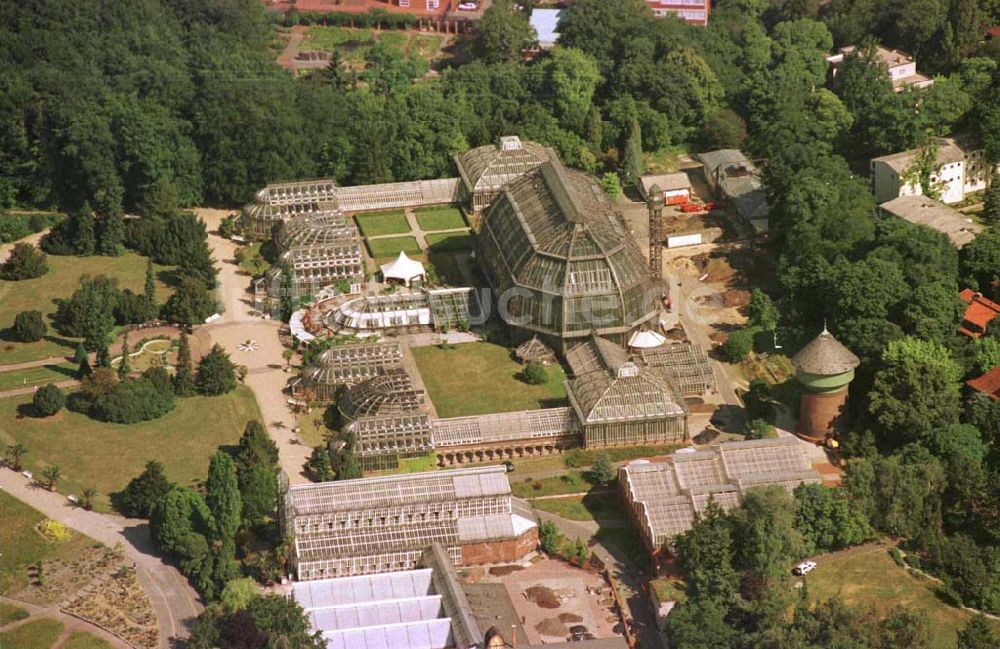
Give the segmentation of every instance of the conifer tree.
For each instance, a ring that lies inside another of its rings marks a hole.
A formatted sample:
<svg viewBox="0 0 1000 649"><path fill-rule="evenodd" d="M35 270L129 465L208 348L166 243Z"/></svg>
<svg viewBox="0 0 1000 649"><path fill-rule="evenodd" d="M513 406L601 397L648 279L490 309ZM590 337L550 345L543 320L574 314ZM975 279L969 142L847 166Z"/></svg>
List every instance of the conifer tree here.
<svg viewBox="0 0 1000 649"><path fill-rule="evenodd" d="M96 357L96 365L99 367L110 367L111 361L110 354L106 344L98 347Z"/></svg>
<svg viewBox="0 0 1000 649"><path fill-rule="evenodd" d="M643 165L643 153L640 127L637 121L633 121L628 139L625 146L622 166L623 182L626 185L633 185L637 183L644 170Z"/></svg>
<svg viewBox="0 0 1000 649"><path fill-rule="evenodd" d="M76 254L82 256L86 256L94 254L97 246L94 215L88 203L85 203L75 217L76 226L75 249Z"/></svg>
<svg viewBox="0 0 1000 649"><path fill-rule="evenodd" d="M196 388L192 361L188 339L186 332L182 331L179 340L177 365L174 378L174 391L177 396L189 396L195 393Z"/></svg>
<svg viewBox="0 0 1000 649"><path fill-rule="evenodd" d="M127 333L124 333L121 349L121 360L118 367L118 378L122 380L126 379L129 375L131 371L129 360L130 351Z"/></svg>
<svg viewBox="0 0 1000 649"><path fill-rule="evenodd" d="M156 305L155 296L155 288L153 264L151 259L148 258L145 273L144 294L150 305Z"/></svg>
<svg viewBox="0 0 1000 649"><path fill-rule="evenodd" d="M79 364L83 362L88 357L87 351L83 342L79 342L76 347L74 354L73 361Z"/></svg>
<svg viewBox="0 0 1000 649"><path fill-rule="evenodd" d="M87 355L85 354L79 364L75 377L76 379L81 380L89 376L94 372L89 362Z"/></svg>
<svg viewBox="0 0 1000 649"><path fill-rule="evenodd" d="M120 209L113 209L102 218L100 222L100 229L97 244L97 250L101 255L108 256L118 256L123 252L124 230L124 223L123 216Z"/></svg>

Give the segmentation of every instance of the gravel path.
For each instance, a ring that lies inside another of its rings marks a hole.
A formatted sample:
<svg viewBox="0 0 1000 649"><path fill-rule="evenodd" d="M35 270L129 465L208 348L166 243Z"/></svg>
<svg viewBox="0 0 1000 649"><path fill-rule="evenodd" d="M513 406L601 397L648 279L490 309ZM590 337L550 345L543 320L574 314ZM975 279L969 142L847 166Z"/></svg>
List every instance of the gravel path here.
<svg viewBox="0 0 1000 649"><path fill-rule="evenodd" d="M48 517L58 521L110 547L121 544L128 559L133 561L139 583L150 599L160 627L159 640L161 649L168 649L175 644L175 640L188 637L188 625L203 610L198 595L177 568L163 560L156 552L150 536L148 522L140 519L128 519L118 516L86 511L72 504L61 494L32 486L27 479L7 467L0 468L0 486L12 496L38 510Z"/></svg>

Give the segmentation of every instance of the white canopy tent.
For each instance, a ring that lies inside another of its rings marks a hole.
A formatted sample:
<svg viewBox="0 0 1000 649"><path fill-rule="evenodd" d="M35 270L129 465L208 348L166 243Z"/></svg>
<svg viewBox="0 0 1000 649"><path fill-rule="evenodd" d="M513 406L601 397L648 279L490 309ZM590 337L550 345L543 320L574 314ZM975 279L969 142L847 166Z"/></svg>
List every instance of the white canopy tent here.
<svg viewBox="0 0 1000 649"><path fill-rule="evenodd" d="M664 344L666 340L664 336L654 331L644 330L633 334L628 343L628 346L633 349L649 349L658 347Z"/></svg>
<svg viewBox="0 0 1000 649"><path fill-rule="evenodd" d="M384 282L388 282L394 280L401 282L407 287L411 286L411 282L415 280L425 281L425 270L423 264L419 261L411 259L406 255L404 251L400 251L398 257L393 261L380 267Z"/></svg>

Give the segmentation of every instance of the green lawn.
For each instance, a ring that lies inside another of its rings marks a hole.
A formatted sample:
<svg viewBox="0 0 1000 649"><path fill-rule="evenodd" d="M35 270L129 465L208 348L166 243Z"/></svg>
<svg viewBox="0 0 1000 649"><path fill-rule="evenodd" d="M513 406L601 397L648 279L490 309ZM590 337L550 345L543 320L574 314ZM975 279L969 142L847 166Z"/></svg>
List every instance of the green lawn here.
<svg viewBox="0 0 1000 649"><path fill-rule="evenodd" d="M533 498L537 497L580 493L589 491L595 486L587 480L587 475L582 471L570 470L561 475L548 477L536 480L527 478L511 481L512 490L515 496L522 498Z"/></svg>
<svg viewBox="0 0 1000 649"><path fill-rule="evenodd" d="M432 207L430 208L419 208L414 210L420 228L426 232L463 228L467 226L460 210L453 207Z"/></svg>
<svg viewBox="0 0 1000 649"><path fill-rule="evenodd" d="M439 233L426 235L427 244L432 252L449 252L470 250L474 247L472 235L467 232Z"/></svg>
<svg viewBox="0 0 1000 649"><path fill-rule="evenodd" d="M62 645L61 649L111 649L111 646L104 640L88 633L76 631L72 633L65 643Z"/></svg>
<svg viewBox="0 0 1000 649"><path fill-rule="evenodd" d="M649 565L649 556L644 549L636 531L631 525L626 527L601 527L594 538L606 546L611 545L616 547L622 552L629 563L640 565Z"/></svg>
<svg viewBox="0 0 1000 649"><path fill-rule="evenodd" d="M429 61L437 57L445 39L443 35L418 34L402 31L385 31L379 32L373 29L354 29L336 26L313 25L308 27L306 36L300 48L304 50L318 50L331 52L339 50L344 58L353 63L361 63L376 41L382 41L412 56Z"/></svg>
<svg viewBox="0 0 1000 649"><path fill-rule="evenodd" d="M71 363L60 363L8 372L0 373L0 392L25 387L73 379L77 370L77 366Z"/></svg>
<svg viewBox="0 0 1000 649"><path fill-rule="evenodd" d="M38 310L47 315L55 312L55 298L68 298L78 286L80 277L86 274L104 275L118 279L119 287L141 292L144 285L146 259L130 251L118 257L91 256L86 257L48 255L49 272L44 276L34 279L15 282L0 281L0 330L10 327L17 313L27 310ZM55 333L50 323L49 336L36 343L0 342L2 364L15 363L70 354L75 348L77 340L68 340ZM164 301L172 291L161 281L157 281L157 300ZM153 266L157 272L169 269L162 266Z"/></svg>
<svg viewBox="0 0 1000 649"><path fill-rule="evenodd" d="M45 518L41 513L0 490L0 510L2 514L0 529L0 546L3 550L0 560L0 591L5 593L19 590L28 585L25 568L42 560L53 558L69 558L96 542L91 539L74 531L71 540L61 543L48 542L35 530L35 526ZM0 615L6 620L13 612L5 608L0 610Z"/></svg>
<svg viewBox="0 0 1000 649"><path fill-rule="evenodd" d="M955 646L957 630L968 622L971 613L947 605L935 595L935 582L912 574L895 564L888 554L889 545L873 544L864 547L821 556L815 560L819 566L807 576L809 595L818 602L837 596L850 604L873 608L877 611L886 611L896 606L903 606L910 612L926 620L932 632L932 646L936 649L950 649ZM1000 633L1000 623L993 622L994 628Z"/></svg>
<svg viewBox="0 0 1000 649"><path fill-rule="evenodd" d="M65 411L44 419L25 417L17 420L19 406L30 403L30 395L0 400L0 446L18 442L29 449L23 464L38 475L49 463L59 466L62 476L58 488L61 493L79 494L85 487L94 487L98 492L94 507L105 512L110 509L109 494L122 488L141 471L148 460L157 460L164 464L168 478L181 485L189 485L206 477L208 461L219 445L236 443L248 420L261 418L250 388L240 387L234 392L218 397L191 397L178 400L174 410L158 420L130 425L103 423L81 414Z"/></svg>
<svg viewBox="0 0 1000 649"><path fill-rule="evenodd" d="M462 272L459 260L457 255L451 252L442 252L436 249L429 252L427 256L428 261L436 274L439 282L443 285L457 287L466 286L468 282Z"/></svg>
<svg viewBox="0 0 1000 649"><path fill-rule="evenodd" d="M382 258L393 259L397 256L402 249L408 255L412 257L423 254L415 238L407 236L405 237L395 237L380 239L366 239L366 243L369 249L371 256L376 259Z"/></svg>
<svg viewBox="0 0 1000 649"><path fill-rule="evenodd" d="M449 417L535 409L546 407L566 406L567 400L563 384L565 374L559 365L546 366L549 380L543 385L529 385L516 378L524 367L512 359L509 350L502 346L485 342L459 344L449 349L433 346L412 348L412 351L427 390L439 417Z"/></svg>
<svg viewBox="0 0 1000 649"><path fill-rule="evenodd" d="M358 226L364 236L368 237L406 233L410 232L410 227L403 211L398 209L393 211L375 212L360 214L355 217Z"/></svg>
<svg viewBox="0 0 1000 649"><path fill-rule="evenodd" d="M596 493L585 496L572 496L565 498L535 500L531 502L536 508L571 520L586 521L624 520L622 509L618 501L616 493Z"/></svg>
<svg viewBox="0 0 1000 649"><path fill-rule="evenodd" d="M29 617L29 613L24 609L6 602L0 601L0 626Z"/></svg>
<svg viewBox="0 0 1000 649"><path fill-rule="evenodd" d="M375 42L375 31L368 29L354 29L332 26L311 25L308 29L301 46L302 50L318 50L332 52L339 49L347 60L361 61L367 52Z"/></svg>
<svg viewBox="0 0 1000 649"><path fill-rule="evenodd" d="M64 630L64 625L58 621L50 619L39 619L27 623L10 631L0 633L0 647L15 649L49 649Z"/></svg>

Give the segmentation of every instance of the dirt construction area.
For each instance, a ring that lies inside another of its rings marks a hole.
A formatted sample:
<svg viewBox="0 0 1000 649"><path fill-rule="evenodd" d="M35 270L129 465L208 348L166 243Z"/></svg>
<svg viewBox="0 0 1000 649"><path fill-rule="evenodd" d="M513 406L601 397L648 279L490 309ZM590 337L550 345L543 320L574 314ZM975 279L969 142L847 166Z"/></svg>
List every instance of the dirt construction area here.
<svg viewBox="0 0 1000 649"><path fill-rule="evenodd" d="M610 587L599 574L579 569L562 562L545 559L519 570L509 572L492 570L481 578L481 582L504 584L531 645L565 642L574 638L608 638L620 636L614 629L620 620L613 609Z"/></svg>

